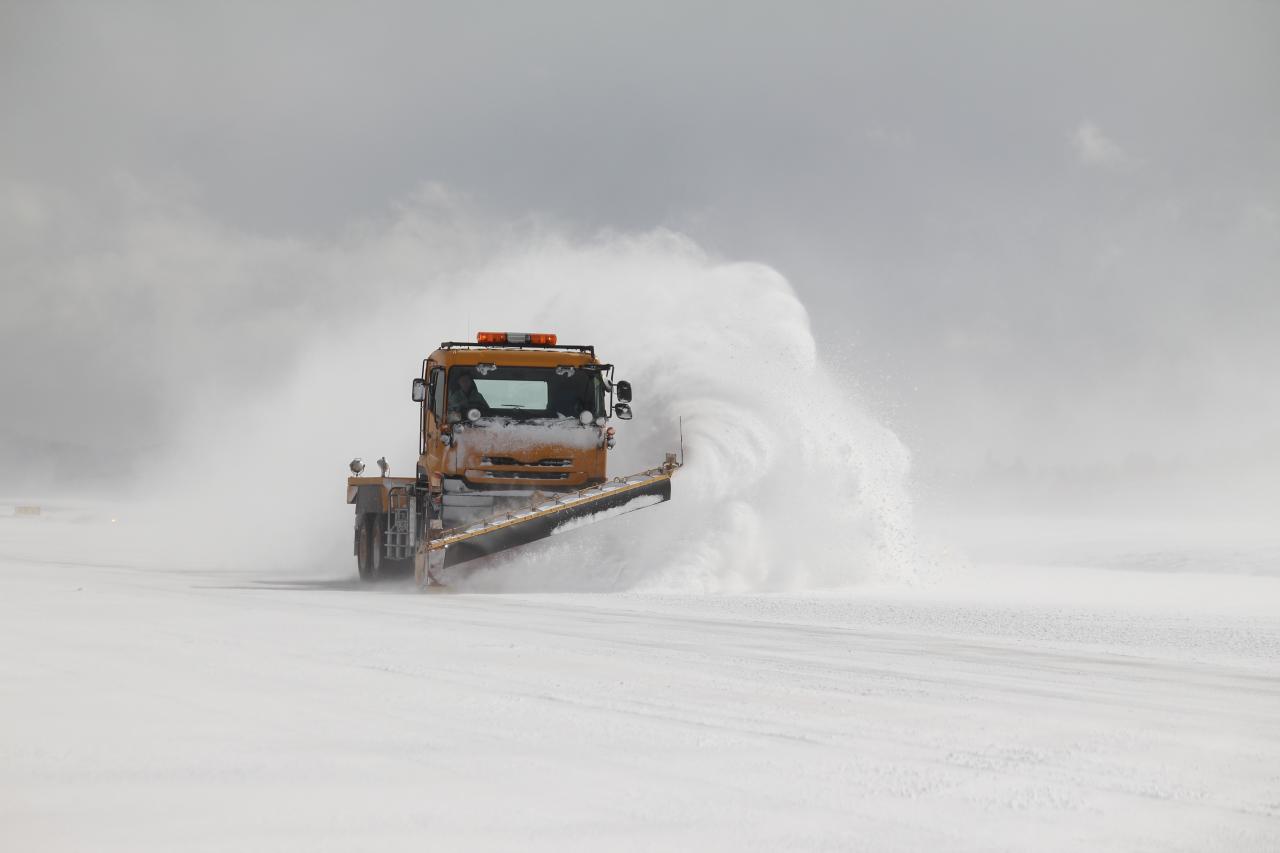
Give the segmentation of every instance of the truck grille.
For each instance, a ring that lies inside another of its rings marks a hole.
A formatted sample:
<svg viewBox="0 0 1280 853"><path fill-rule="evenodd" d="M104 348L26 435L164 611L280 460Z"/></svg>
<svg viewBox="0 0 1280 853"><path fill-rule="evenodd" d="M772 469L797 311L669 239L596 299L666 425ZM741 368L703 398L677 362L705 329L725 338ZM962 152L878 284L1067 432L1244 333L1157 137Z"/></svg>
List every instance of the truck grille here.
<svg viewBox="0 0 1280 853"><path fill-rule="evenodd" d="M482 476L489 479L532 480L561 480L568 479L570 472L527 472L505 471L483 471Z"/></svg>
<svg viewBox="0 0 1280 853"><path fill-rule="evenodd" d="M500 456L484 456L481 463L485 465L502 466L545 467L569 467L573 464L571 459L563 458L549 458L531 462L523 462L512 457Z"/></svg>

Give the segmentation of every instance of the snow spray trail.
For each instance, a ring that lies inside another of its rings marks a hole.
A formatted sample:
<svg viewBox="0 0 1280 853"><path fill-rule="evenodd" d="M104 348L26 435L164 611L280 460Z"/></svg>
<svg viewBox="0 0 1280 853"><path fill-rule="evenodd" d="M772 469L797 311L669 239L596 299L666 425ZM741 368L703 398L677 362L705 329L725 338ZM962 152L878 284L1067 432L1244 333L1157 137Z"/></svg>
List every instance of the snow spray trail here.
<svg viewBox="0 0 1280 853"><path fill-rule="evenodd" d="M465 588L533 589L590 587L732 591L845 586L862 580L909 580L915 568L906 482L909 454L893 434L870 419L820 361L804 307L782 275L761 264L715 262L688 240L667 231L635 237L615 237L583 246L552 240L500 260L477 274L473 300L486 305L485 327L557 331L565 342L590 342L636 387L635 421L618 423L619 445L610 458L610 471L624 473L655 465L679 443L679 418L683 418L686 466L675 478L673 502L509 555L457 581Z"/></svg>
<svg viewBox="0 0 1280 853"><path fill-rule="evenodd" d="M410 204L387 227L364 227L337 245L269 244L194 225L177 240L131 248L143 260L194 245L160 267L184 267L189 257L234 254L236 278L270 281L277 305L259 306L245 286L245 312L255 334L266 328L295 338L289 370L267 381L247 372L219 376L216 351L194 378L175 354L174 398L185 407L185 425L139 489L164 505L150 512L163 530L150 539L161 552L225 569L352 576L350 508L342 502L347 459L389 457L394 474L412 471L416 453L416 408L408 399L409 380L439 341L463 339L483 328L556 332L564 343L590 343L636 387L635 420L617 423L619 445L610 457L610 471L624 474L654 466L679 445L678 420L683 417L686 465L674 481L674 501L515 551L452 579L460 588L477 590L652 589L727 591L840 587L866 580L910 580L915 567L905 480L910 456L894 435L868 417L817 354L805 309L783 276L762 264L719 262L687 239L667 231L576 240L530 228L500 228ZM220 279L197 288L224 293ZM219 330L232 343L246 336Z"/></svg>

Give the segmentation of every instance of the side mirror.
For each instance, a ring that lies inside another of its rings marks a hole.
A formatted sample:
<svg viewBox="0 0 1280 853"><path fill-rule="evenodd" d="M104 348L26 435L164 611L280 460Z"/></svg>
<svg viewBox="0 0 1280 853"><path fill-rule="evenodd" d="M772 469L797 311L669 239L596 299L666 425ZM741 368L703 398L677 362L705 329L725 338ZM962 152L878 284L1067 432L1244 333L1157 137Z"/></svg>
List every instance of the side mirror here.
<svg viewBox="0 0 1280 853"><path fill-rule="evenodd" d="M615 384L617 399L623 403L629 403L632 399L632 388L630 382L625 380L620 380Z"/></svg>
<svg viewBox="0 0 1280 853"><path fill-rule="evenodd" d="M426 400L427 394L427 388L425 380L421 378L414 378L412 386L412 400L415 402L422 402Z"/></svg>
<svg viewBox="0 0 1280 853"><path fill-rule="evenodd" d="M633 415L631 408L627 403L617 403L614 407L614 413L620 420L628 420L632 419Z"/></svg>

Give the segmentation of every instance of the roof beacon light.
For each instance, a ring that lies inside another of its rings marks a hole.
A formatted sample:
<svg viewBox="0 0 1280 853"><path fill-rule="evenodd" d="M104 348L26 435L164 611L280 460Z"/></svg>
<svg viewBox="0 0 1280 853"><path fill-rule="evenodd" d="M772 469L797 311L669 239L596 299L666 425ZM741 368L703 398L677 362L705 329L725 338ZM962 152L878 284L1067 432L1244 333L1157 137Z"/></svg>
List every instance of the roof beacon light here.
<svg viewBox="0 0 1280 853"><path fill-rule="evenodd" d="M557 342L557 335L548 333L521 333L499 332L478 332L477 337L477 344L502 344L540 346L555 346Z"/></svg>

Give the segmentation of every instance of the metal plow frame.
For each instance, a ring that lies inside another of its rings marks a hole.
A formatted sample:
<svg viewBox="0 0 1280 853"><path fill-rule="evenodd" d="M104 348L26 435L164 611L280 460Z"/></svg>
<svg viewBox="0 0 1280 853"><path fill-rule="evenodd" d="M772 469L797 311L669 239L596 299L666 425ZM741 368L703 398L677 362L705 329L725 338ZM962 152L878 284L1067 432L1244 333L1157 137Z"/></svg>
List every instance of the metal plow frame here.
<svg viewBox="0 0 1280 853"><path fill-rule="evenodd" d="M576 491L550 496L523 509L504 512L444 532L422 543L415 558L415 576L420 587L439 584L436 571L549 537L565 524L615 509L627 512L642 508L638 506L626 507L637 499L654 496L659 504L671 498L671 479L679 463L670 462L662 467L612 480Z"/></svg>

